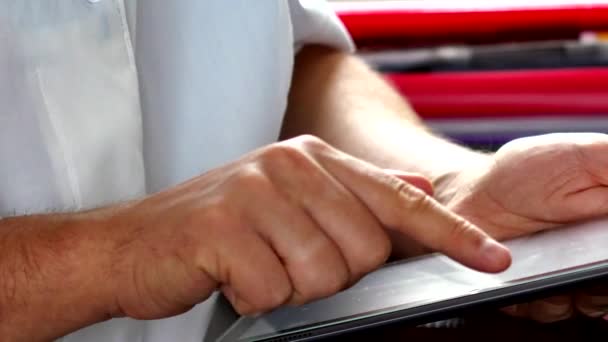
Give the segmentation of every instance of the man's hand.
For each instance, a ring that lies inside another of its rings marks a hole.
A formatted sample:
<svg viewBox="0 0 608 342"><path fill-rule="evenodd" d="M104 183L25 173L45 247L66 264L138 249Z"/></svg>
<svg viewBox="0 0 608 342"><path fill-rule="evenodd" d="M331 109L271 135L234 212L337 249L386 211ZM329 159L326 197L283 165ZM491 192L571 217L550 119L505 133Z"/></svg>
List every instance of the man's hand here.
<svg viewBox="0 0 608 342"><path fill-rule="evenodd" d="M446 205L472 220L497 239L508 239L543 230L567 223L608 214L608 136L601 134L550 134L515 140L505 145L492 156L488 156L488 163L479 165L456 176L452 184L456 191Z"/></svg>
<svg viewBox="0 0 608 342"><path fill-rule="evenodd" d="M387 230L397 231L424 246L441 252L477 270L495 272L504 270L510 263L509 251L472 224L448 210L424 192L432 190L426 178L409 174L395 175L337 150L317 138L302 136L257 150L232 163L162 192L134 202L75 214L17 217L0 220L0 244L3 248L0 260L0 335L11 341L50 340L112 316L128 316L141 319L161 318L184 312L220 288L240 314L251 314L270 310L282 304L299 304L330 295L350 285L385 262L391 250Z"/></svg>
<svg viewBox="0 0 608 342"><path fill-rule="evenodd" d="M317 135L343 151L387 169L399 169L419 173L430 179L436 187L436 198L499 238L507 238L551 228L563 223L604 214L608 206L606 184L608 164L608 150L604 135L554 135L517 141L506 146L495 156L483 155L433 135L403 98L375 72L355 56L323 47L307 46L298 54L282 134L284 138L304 134ZM391 231L394 253L396 257L423 253L429 250L396 231ZM565 316L571 311L570 298L557 298L552 302L539 302L533 305L532 312L558 312L552 318ZM583 303L608 304L607 298L590 291L577 296L580 311L590 312ZM599 304L593 304L596 316L604 310L596 310ZM542 315L532 314L541 321Z"/></svg>
<svg viewBox="0 0 608 342"><path fill-rule="evenodd" d="M178 314L206 298L218 286L240 314L251 314L266 311L283 304L299 304L330 295L356 282L359 278L383 264L392 250L385 229L398 231L423 245L441 252L469 266L483 271L494 272L504 270L510 263L508 251L490 239L477 228L447 210L421 190L378 168L343 153L313 137L299 137L258 150L231 164L201 176L177 187L121 208L111 220L123 238L116 256L116 312L136 318L149 319ZM411 179L425 186L418 176Z"/></svg>
<svg viewBox="0 0 608 342"><path fill-rule="evenodd" d="M480 163L456 176L446 188L451 188L452 194L446 205L485 230L496 239L504 240L552 228L562 224L608 214L608 136L601 134L552 134L515 140L505 145L484 163ZM569 317L576 309L585 314L596 317L606 316L608 308L608 287L596 287L571 296L563 296L507 308L507 312L519 316L526 316L542 322L555 321Z"/></svg>

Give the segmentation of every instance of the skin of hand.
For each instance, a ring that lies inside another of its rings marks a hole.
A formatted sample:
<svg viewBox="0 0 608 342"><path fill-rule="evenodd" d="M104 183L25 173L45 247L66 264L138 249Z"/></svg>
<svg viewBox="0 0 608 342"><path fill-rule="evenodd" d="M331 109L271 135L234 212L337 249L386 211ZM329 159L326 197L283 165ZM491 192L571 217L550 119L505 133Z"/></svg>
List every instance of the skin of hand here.
<svg viewBox="0 0 608 342"><path fill-rule="evenodd" d="M589 133L572 133L567 134L551 134L518 139L506 144L493 155L488 155L486 163L478 163L456 175L447 187L452 192L447 197L446 206L479 226L496 239L505 240L556 227L563 224L608 215L608 135ZM509 307L504 310L514 316L527 317L542 322L552 322L568 318L577 311L592 317L604 317L608 312L608 288L600 285L576 293Z"/></svg>
<svg viewBox="0 0 608 342"><path fill-rule="evenodd" d="M430 184L420 176L402 174L398 177L335 149L316 138L303 136L278 143L254 152L231 164L196 178L177 187L123 207L113 218L124 239L116 258L117 295L113 312L141 319L159 318L183 312L204 299L218 286L240 314L261 313L283 304L300 304L330 295L350 285L385 262L392 249L386 230L396 230L425 246L440 251L470 267L489 272L503 271L510 263L509 252L477 228L446 209L425 193L402 179L408 179L429 192Z"/></svg>
<svg viewBox="0 0 608 342"><path fill-rule="evenodd" d="M3 248L0 270L4 276L0 290L0 335L11 341L51 340L98 321L119 316L147 319L167 317L186 311L220 289L239 313L246 315L264 312L284 304L297 305L334 294L383 264L392 250L387 231L397 231L423 246L439 251L472 268L487 272L500 272L510 265L510 252L477 227L450 211L426 193L432 193L431 182L419 175L384 170L340 151L313 136L300 136L256 150L229 164L211 171L182 184L139 200L71 215L40 215L0 219L0 244Z"/></svg>

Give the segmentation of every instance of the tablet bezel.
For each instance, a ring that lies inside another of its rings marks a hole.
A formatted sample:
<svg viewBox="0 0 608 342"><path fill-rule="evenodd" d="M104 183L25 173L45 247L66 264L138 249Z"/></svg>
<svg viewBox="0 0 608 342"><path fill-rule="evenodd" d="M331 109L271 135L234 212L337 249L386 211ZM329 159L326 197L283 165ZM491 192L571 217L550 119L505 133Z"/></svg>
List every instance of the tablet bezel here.
<svg viewBox="0 0 608 342"><path fill-rule="evenodd" d="M412 307L410 303L357 315L337 319L258 336L251 338L240 338L250 326L235 324L219 341L263 341L278 342L305 341L335 336L360 330L398 322L414 324L422 324L456 316L465 312L467 309L492 306L499 307L520 302L531 299L548 296L555 291L564 290L575 285L608 277L608 259L585 265L566 269L515 281L510 283L505 283L496 288L489 288L463 296L437 301L429 300Z"/></svg>

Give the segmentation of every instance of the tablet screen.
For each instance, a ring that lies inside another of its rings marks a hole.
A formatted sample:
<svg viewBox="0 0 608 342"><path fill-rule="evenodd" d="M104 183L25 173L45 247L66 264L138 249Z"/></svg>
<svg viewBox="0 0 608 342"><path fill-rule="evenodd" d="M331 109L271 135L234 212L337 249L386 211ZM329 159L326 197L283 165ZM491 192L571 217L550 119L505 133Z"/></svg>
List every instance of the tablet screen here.
<svg viewBox="0 0 608 342"><path fill-rule="evenodd" d="M431 255L390 264L368 275L354 286L331 297L298 307L285 307L257 317L241 317L220 341L253 341L297 334L301 337L312 336L322 327L325 333L344 330L347 322L351 328L359 323L375 323L418 315L429 310L439 310L455 303L456 298L460 304L470 301L483 299L483 294L508 295L510 290L519 291L534 284L543 286L557 285L561 282L581 280L586 277L608 274L608 218L565 227L506 242L512 252L513 264L507 271L499 274L487 274L474 271L461 265L442 255Z"/></svg>

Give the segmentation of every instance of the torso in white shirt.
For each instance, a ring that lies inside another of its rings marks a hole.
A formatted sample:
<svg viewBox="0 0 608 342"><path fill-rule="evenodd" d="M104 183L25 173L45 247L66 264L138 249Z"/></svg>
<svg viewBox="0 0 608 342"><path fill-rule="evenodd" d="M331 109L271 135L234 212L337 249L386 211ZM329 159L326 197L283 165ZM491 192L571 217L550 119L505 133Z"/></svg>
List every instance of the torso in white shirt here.
<svg viewBox="0 0 608 342"><path fill-rule="evenodd" d="M0 217L28 213L78 210L138 197L183 181L277 139L289 89L294 53L300 43L317 42L348 49L350 43L342 28L322 3L317 1L183 0L172 1L158 0L126 0L127 6L120 0L22 0L0 2ZM148 322L120 319L96 325L66 337L64 341L202 341L206 327L208 302L176 318Z"/></svg>

